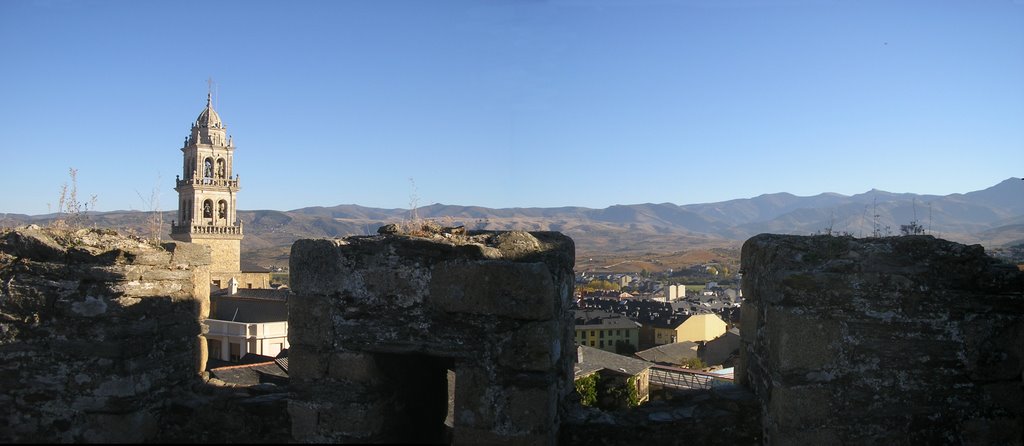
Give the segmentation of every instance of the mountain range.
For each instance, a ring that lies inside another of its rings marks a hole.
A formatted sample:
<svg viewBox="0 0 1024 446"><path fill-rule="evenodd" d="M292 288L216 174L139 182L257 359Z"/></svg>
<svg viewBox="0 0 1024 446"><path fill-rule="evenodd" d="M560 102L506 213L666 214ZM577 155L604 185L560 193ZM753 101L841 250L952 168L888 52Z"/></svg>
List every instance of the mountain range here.
<svg viewBox="0 0 1024 446"><path fill-rule="evenodd" d="M628 256L720 247L737 248L744 240L759 233L812 234L846 234L858 237L900 235L902 225L916 224L926 233L950 240L993 248L1013 246L1024 243L1024 180L1010 178L984 190L940 196L872 190L852 196L830 193L804 197L786 193L775 193L714 203L679 205L669 203L616 205L601 209L578 207L493 209L484 207L435 204L414 209L379 209L350 204L327 207L310 207L286 211L265 210L237 211L246 231L242 244L243 258L260 267L276 266L285 267L291 243L298 239L374 234L379 226L408 220L412 217L431 219L448 226L464 225L469 229L506 230L516 229L560 231L576 240L578 257L600 255ZM139 211L112 211L88 214L88 222L99 227L116 227L146 235L154 213ZM57 217L53 214L37 216L0 213L0 227L33 223L42 224ZM175 212L162 212L162 233L165 239Z"/></svg>

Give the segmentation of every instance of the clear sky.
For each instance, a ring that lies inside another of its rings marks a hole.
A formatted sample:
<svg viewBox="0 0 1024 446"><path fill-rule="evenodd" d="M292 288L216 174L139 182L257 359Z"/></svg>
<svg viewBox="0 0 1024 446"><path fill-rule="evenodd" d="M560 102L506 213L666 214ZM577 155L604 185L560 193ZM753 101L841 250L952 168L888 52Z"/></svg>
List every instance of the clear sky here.
<svg viewBox="0 0 1024 446"><path fill-rule="evenodd" d="M215 106L236 143L235 173L243 180L238 209L290 209L347 204L399 209L436 203L493 207L609 206L615 204L712 202L776 192L857 194L871 189L941 195L984 189L1008 178L1024 176L1024 0L903 1L799 0L615 1L595 0L359 1L234 1L0 0L0 212L40 214L55 210L61 183L68 182L68 168L77 168L80 199L96 194L97 210L150 210L155 189L161 209L176 209L175 175L180 174L182 141L205 104L208 77L214 80Z"/></svg>

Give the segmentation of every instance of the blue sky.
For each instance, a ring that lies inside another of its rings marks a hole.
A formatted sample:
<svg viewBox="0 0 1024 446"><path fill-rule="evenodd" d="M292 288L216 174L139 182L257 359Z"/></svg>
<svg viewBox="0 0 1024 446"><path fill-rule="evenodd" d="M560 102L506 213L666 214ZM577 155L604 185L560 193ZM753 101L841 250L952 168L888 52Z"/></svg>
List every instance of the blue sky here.
<svg viewBox="0 0 1024 446"><path fill-rule="evenodd" d="M150 209L154 189L161 209L175 208L174 176L180 173L182 141L205 103L208 77L215 82L215 104L236 144L235 170L242 180L239 209L288 209L345 204L398 209L435 203L503 207L603 206L640 203L704 203L785 191L802 196L830 192L852 195L873 189L941 195L978 190L1024 174L1024 2L1017 0L941 1L718 0L638 1L215 1L17 0L0 2L0 152L5 168L0 180L0 212L41 214L55 208L61 184L68 182L68 168L77 168L79 197L97 196L97 210Z"/></svg>

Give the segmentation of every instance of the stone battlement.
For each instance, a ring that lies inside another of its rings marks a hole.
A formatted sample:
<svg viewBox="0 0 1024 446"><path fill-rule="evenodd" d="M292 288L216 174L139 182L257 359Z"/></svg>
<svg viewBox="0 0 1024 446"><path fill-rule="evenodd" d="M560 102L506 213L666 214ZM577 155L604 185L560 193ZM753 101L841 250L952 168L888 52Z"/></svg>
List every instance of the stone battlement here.
<svg viewBox="0 0 1024 446"><path fill-rule="evenodd" d="M205 379L201 321L209 312L210 247L174 242L157 247L103 230L64 232L29 227L0 233L0 442L430 442L528 444L1021 444L1024 417L1024 272L984 255L983 249L923 236L856 239L850 237L758 235L743 245L742 357L735 376L743 388L699 392L611 413L580 406L571 385L574 354L570 305L574 245L570 238L551 232L435 232L418 237L398 234L295 242L291 254L289 389L263 395L267 387L225 388Z"/></svg>
<svg viewBox="0 0 1024 446"><path fill-rule="evenodd" d="M747 241L742 248L743 293L741 365L736 379L750 387L761 401L766 444L1021 444L1024 424L1024 392L1021 387L1024 364L1024 271L986 256L981 246L966 246L925 235L866 239L824 236L809 237L762 234Z"/></svg>
<svg viewBox="0 0 1024 446"><path fill-rule="evenodd" d="M435 240L399 235L348 238L340 240L300 240L293 244L290 261L292 297L289 301L291 383L294 394L289 410L292 417L293 439L303 442L434 442L530 444L553 444L557 437L562 402L572 389L573 346L571 315L574 246L572 240L558 233L477 233Z"/></svg>

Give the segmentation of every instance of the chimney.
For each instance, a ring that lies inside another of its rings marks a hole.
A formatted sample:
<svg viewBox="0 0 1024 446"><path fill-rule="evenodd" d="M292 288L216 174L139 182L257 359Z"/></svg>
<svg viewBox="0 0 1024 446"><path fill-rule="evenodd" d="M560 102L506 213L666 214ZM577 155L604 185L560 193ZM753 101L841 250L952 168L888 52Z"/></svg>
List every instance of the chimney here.
<svg viewBox="0 0 1024 446"><path fill-rule="evenodd" d="M229 281L228 283L229 287L229 295L233 295L237 294L238 288L238 282L233 276Z"/></svg>

